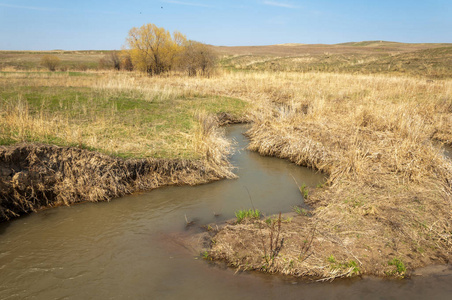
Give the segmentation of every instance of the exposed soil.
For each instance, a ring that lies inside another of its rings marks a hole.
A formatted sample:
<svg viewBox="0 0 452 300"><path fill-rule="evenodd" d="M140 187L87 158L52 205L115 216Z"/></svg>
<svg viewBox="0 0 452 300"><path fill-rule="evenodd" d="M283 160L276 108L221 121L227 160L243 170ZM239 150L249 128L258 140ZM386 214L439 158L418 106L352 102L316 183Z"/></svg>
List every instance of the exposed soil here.
<svg viewBox="0 0 452 300"><path fill-rule="evenodd" d="M218 172L217 168L206 162L187 160L137 159L125 160L78 148L30 144L23 144L12 146L0 146L0 222L50 206L67 205L79 202L90 201L90 202L105 201L138 191L148 190L167 185L198 184L212 181L227 177L224 173Z"/></svg>
<svg viewBox="0 0 452 300"><path fill-rule="evenodd" d="M218 121L218 125L220 126L224 126L234 124L239 124L250 123L251 121L251 119L245 116L239 117L229 113L223 112L217 115Z"/></svg>

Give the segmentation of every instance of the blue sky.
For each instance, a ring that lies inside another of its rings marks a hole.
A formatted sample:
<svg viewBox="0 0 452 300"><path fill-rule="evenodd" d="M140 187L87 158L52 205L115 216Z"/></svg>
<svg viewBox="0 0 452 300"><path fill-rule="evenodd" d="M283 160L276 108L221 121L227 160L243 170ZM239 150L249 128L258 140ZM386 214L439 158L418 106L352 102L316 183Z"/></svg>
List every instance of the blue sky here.
<svg viewBox="0 0 452 300"><path fill-rule="evenodd" d="M404 42L452 42L452 0L344 0L340 1L324 0L309 1L279 0L225 0L151 0L145 1L131 0L125 1L81 0L77 1L29 0L0 0L0 50L41 50L62 49L69 50L100 49L121 49L130 28L152 23L171 31L177 30L185 34L191 39L214 45L264 45L286 43L321 43L330 44L353 41L374 40L384 40Z"/></svg>

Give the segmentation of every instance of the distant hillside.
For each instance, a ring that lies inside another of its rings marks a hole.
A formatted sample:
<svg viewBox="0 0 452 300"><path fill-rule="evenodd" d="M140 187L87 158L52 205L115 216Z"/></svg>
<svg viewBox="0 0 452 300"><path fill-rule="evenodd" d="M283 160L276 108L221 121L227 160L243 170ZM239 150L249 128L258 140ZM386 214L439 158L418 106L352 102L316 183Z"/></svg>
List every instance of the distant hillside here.
<svg viewBox="0 0 452 300"><path fill-rule="evenodd" d="M219 46L211 46L220 56L220 65L224 68L232 70L263 70L301 72L335 72L369 74L381 73L388 74L404 74L432 78L452 78L452 44L440 44L428 43L412 44L387 41L364 41L360 42L351 42L331 45L323 44L300 44L296 43L261 46L239 46L235 47ZM42 69L40 62L42 57L47 54L56 55L61 61L60 70L76 70L97 69L101 60L111 51L72 51L56 50L54 51L0 51L0 71L15 70L27 70Z"/></svg>
<svg viewBox="0 0 452 300"><path fill-rule="evenodd" d="M13 68L17 70L29 70L42 68L41 64L41 60L44 55L56 55L61 61L60 70L65 70L67 69L76 70L97 69L100 60L106 56L110 51L87 50L73 51L62 50L44 51L0 51L0 71L9 68Z"/></svg>
<svg viewBox="0 0 452 300"><path fill-rule="evenodd" d="M350 42L335 44L338 45L346 46L363 47L384 47L397 46L408 45L410 44L398 43L400 42L382 41L362 41L360 42Z"/></svg>
<svg viewBox="0 0 452 300"><path fill-rule="evenodd" d="M302 45L298 44L290 45L279 45L244 47L213 47L222 56L221 63L224 68L235 70L262 70L304 72L333 72L371 74L379 73L390 74L404 74L432 78L452 78L452 44L411 44L382 41L367 41L363 42L354 42L332 45Z"/></svg>
<svg viewBox="0 0 452 300"><path fill-rule="evenodd" d="M268 55L289 56L305 54L312 54L310 55L322 54L326 52L334 54L346 54L357 53L365 54L380 53L384 52L394 54L411 51L452 46L452 44L442 43L428 43L414 44L383 41L364 41L360 42L351 42L331 45L327 44L284 44L260 46L212 46L219 54L226 55Z"/></svg>

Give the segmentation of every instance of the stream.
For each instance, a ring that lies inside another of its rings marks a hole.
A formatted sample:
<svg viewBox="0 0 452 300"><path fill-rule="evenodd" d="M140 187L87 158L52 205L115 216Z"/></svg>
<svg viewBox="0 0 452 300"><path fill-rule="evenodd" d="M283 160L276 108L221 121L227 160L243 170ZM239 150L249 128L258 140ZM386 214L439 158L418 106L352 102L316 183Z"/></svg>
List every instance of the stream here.
<svg viewBox="0 0 452 300"><path fill-rule="evenodd" d="M386 280L370 277L335 281L330 283L318 283L289 277L270 275L253 272L237 273L232 269L207 262L178 237L192 234L202 224L219 223L234 217L234 211L255 207L267 215L291 211L294 205L304 205L297 185L305 184L313 188L325 179L323 175L276 158L262 157L256 153L244 150L248 142L242 134L246 129L246 125L235 125L227 128L227 136L237 141L237 152L230 158L240 179L224 180L200 186L165 187L145 193L131 195L108 202L82 204L45 210L0 224L0 299L190 299L249 299L253 298L274 299L427 299L449 299L452 294L452 268L448 266L433 266L416 272L422 275L405 280ZM189 229L186 225L186 221L195 223Z"/></svg>

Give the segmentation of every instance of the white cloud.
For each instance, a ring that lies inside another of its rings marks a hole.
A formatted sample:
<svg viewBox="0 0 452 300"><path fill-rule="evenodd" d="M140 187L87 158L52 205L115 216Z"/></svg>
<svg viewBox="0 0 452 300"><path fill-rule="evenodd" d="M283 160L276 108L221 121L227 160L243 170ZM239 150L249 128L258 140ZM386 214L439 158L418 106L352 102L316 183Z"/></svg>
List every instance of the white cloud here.
<svg viewBox="0 0 452 300"><path fill-rule="evenodd" d="M279 7L293 9L299 8L299 6L293 5L288 3L273 1L264 1L263 3L266 5Z"/></svg>
<svg viewBox="0 0 452 300"><path fill-rule="evenodd" d="M213 6L197 3L189 2L175 1L171 0L167 0L162 2L173 4L176 4L189 6L204 7L211 7Z"/></svg>

